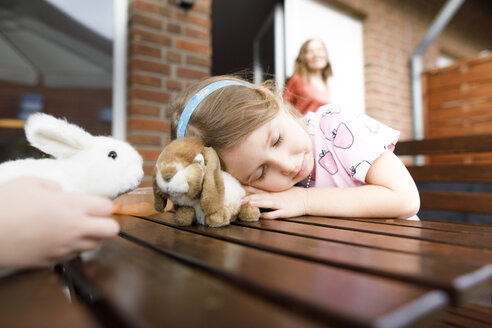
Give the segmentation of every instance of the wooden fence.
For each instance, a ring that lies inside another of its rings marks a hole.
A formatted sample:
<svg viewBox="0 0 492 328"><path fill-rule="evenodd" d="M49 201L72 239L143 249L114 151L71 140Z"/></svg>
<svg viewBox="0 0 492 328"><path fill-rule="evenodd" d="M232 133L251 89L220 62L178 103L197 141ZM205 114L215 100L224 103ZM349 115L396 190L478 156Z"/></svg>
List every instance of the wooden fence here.
<svg viewBox="0 0 492 328"><path fill-rule="evenodd" d="M423 73L424 106L424 114L425 138L438 138L492 133L492 54L458 62L448 67L430 70ZM492 162L492 153L484 154L454 155L443 157L432 157L431 162L458 162L477 163Z"/></svg>

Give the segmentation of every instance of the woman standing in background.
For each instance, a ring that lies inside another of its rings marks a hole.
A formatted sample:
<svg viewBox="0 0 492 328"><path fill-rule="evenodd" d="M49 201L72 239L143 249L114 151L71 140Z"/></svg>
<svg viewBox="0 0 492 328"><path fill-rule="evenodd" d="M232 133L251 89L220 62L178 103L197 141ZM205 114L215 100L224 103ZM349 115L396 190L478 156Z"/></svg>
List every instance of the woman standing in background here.
<svg viewBox="0 0 492 328"><path fill-rule="evenodd" d="M283 98L290 103L294 105L302 115L306 115L310 111L314 112L320 107L331 102L331 97L328 82L329 77L333 75L331 64L328 59L328 56L326 48L322 41L318 39L311 39L303 43L295 63L294 73L288 80L285 87Z"/></svg>

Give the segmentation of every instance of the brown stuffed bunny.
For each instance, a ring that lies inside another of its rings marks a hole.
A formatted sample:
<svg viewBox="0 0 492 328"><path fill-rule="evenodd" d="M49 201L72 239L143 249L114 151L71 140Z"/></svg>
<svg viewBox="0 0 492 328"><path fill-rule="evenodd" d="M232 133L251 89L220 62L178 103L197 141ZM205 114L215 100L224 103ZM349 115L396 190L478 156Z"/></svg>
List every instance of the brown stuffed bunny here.
<svg viewBox="0 0 492 328"><path fill-rule="evenodd" d="M205 146L197 138L180 138L167 145L160 155L155 166L153 176L154 205L156 210L162 212L166 206L168 197L176 207L175 221L179 225L186 226L190 225L196 220L199 224L218 227L227 225L237 217L244 221L258 221L260 214L259 209L246 204L241 205L240 201L246 194L238 181L228 173L221 170L219 159L214 149Z"/></svg>

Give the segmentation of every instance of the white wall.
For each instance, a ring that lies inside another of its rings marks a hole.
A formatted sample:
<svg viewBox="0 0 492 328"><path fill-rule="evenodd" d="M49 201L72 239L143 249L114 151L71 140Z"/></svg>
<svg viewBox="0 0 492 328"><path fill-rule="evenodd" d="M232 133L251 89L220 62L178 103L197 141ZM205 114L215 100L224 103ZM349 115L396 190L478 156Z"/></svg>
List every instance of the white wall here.
<svg viewBox="0 0 492 328"><path fill-rule="evenodd" d="M362 22L332 7L321 1L313 0L285 0L285 24L286 76L292 75L295 61L302 43L308 39L317 38L322 40L327 47L334 74L330 81L331 90L333 101L339 103L345 108L356 113L361 113L365 112L364 83L363 38Z"/></svg>

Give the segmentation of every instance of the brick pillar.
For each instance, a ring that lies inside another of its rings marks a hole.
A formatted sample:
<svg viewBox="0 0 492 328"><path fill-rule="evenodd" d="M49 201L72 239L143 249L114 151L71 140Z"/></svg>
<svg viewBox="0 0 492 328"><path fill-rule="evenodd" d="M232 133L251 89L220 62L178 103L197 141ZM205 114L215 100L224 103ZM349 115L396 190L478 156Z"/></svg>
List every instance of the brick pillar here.
<svg viewBox="0 0 492 328"><path fill-rule="evenodd" d="M186 86L194 81L210 76L212 47L211 42L211 0L197 0L192 9L186 11L178 7L175 0L130 0L129 9L129 31L127 97L127 131L128 141L137 149L144 159L145 178L140 186L150 186L153 167L156 159L164 147L169 141L170 126L169 121L170 114L166 109L173 96Z"/></svg>

